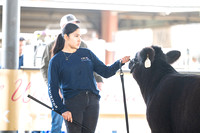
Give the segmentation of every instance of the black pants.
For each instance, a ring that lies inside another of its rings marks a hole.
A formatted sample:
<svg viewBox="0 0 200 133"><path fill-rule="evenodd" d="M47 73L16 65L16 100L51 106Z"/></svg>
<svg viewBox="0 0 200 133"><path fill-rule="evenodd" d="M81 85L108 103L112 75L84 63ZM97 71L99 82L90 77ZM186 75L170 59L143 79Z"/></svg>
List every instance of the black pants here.
<svg viewBox="0 0 200 133"><path fill-rule="evenodd" d="M64 101L64 103L69 110L71 111L73 120L77 121L78 122L88 128L93 132L95 132L96 127L98 119L99 113L99 97L94 94L88 91L83 91L85 92L82 92L76 96L68 100ZM89 131L79 126L65 120L65 123L67 128L67 132L70 133L90 133Z"/></svg>

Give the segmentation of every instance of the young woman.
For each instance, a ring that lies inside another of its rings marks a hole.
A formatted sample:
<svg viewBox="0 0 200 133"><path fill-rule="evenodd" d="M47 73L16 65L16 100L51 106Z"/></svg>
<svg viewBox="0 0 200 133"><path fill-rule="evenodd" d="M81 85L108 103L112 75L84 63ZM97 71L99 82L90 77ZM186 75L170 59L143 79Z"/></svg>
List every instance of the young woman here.
<svg viewBox="0 0 200 133"><path fill-rule="evenodd" d="M95 72L102 76L106 78L113 76L119 68L121 63L123 64L129 61L130 56L126 56L120 60L116 61L115 63L110 66L106 66L103 62L99 60L93 52L88 49L84 48L79 48L81 41L80 29L77 24L68 23L64 28L62 32L58 37L54 48L53 49L53 53L54 55L50 61L49 65L48 74L48 86L49 96L53 106L53 109L61 113L65 120L67 131L69 133L87 133L89 132L85 129L72 123L73 120L75 120L89 129L94 133L96 127L99 114L99 101L100 97L99 93L93 73ZM63 103L60 97L58 91L60 87L63 91Z"/></svg>

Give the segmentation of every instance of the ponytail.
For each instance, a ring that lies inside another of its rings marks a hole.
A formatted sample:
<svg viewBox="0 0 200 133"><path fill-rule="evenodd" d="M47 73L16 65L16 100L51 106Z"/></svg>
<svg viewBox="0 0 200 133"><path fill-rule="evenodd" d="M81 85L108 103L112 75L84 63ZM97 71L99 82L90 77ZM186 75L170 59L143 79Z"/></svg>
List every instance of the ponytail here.
<svg viewBox="0 0 200 133"><path fill-rule="evenodd" d="M62 35L63 34L59 34L56 40L56 44L55 42L54 46L52 50L53 52L52 53L52 57L57 53L63 49L64 47L65 40L64 39Z"/></svg>
<svg viewBox="0 0 200 133"><path fill-rule="evenodd" d="M69 24L66 24L64 28L62 29L62 33L59 34L57 38L56 42L53 47L52 50L52 57L57 53L63 49L65 44L65 41L63 36L66 34L68 35L66 36L68 36L76 30L79 29L79 26L75 24L71 23L67 23Z"/></svg>

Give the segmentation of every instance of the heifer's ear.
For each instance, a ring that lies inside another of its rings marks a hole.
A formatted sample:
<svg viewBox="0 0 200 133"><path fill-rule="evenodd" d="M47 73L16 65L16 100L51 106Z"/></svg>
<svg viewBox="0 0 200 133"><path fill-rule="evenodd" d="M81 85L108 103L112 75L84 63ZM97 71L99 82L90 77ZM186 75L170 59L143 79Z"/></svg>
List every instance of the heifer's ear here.
<svg viewBox="0 0 200 133"><path fill-rule="evenodd" d="M181 54L181 52L176 50L171 50L173 51L170 51L166 53L167 61L170 65L171 64L175 62L177 60L178 60Z"/></svg>
<svg viewBox="0 0 200 133"><path fill-rule="evenodd" d="M147 68L151 67L151 63L154 59L155 53L154 49L150 47L146 47L148 48L144 48L140 53L140 57L142 58L142 62L144 63L145 68Z"/></svg>

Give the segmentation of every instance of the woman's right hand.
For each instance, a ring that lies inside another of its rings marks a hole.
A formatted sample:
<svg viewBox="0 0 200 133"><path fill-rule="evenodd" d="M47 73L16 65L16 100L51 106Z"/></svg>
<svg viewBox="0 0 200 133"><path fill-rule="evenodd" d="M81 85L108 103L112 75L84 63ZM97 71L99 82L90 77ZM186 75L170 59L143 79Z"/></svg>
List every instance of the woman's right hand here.
<svg viewBox="0 0 200 133"><path fill-rule="evenodd" d="M67 112L62 113L63 118L68 121L72 122L73 121L71 112L69 111L65 111Z"/></svg>
<svg viewBox="0 0 200 133"><path fill-rule="evenodd" d="M130 56L126 56L121 59L122 64L123 64L129 61L130 60Z"/></svg>

